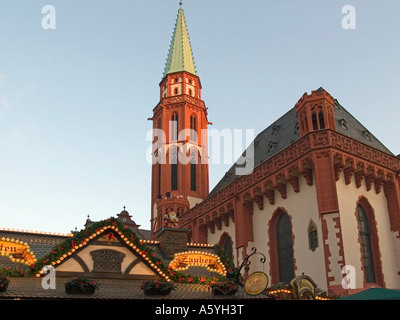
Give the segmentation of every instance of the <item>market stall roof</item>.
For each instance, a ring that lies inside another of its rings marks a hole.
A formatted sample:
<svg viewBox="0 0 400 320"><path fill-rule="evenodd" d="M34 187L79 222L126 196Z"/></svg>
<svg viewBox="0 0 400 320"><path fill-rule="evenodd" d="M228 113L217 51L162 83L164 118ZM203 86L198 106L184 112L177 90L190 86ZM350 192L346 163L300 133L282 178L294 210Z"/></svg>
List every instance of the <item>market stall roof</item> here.
<svg viewBox="0 0 400 320"><path fill-rule="evenodd" d="M365 290L358 293L341 298L340 300L400 300L400 290L391 289L379 288L371 288L366 290Z"/></svg>
<svg viewBox="0 0 400 320"><path fill-rule="evenodd" d="M146 296L141 288L143 280L111 279L98 279L99 289L92 295L69 294L65 293L64 285L68 278L62 277L56 277L56 282L55 289L44 289L42 286L42 278L28 277L22 277L20 278L12 278L7 291L0 294L0 300L5 299L87 299L91 300L95 299L104 300L114 299L123 300L160 299L160 296ZM162 296L162 299L181 300L227 299L231 300L256 299L267 299L268 297L264 295L254 296L250 296L244 291L243 287L239 287L238 292L232 296L214 296L207 285L197 284L175 283L176 287L169 296Z"/></svg>

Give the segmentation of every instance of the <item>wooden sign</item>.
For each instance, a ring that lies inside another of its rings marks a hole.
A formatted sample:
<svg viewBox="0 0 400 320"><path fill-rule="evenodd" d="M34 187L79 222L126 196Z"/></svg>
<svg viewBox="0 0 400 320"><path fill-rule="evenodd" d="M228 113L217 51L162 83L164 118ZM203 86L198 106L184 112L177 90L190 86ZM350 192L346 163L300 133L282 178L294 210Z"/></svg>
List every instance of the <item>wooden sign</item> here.
<svg viewBox="0 0 400 320"><path fill-rule="evenodd" d="M294 297L297 299L304 300L314 300L315 298L315 291L317 286L313 280L310 277L303 274L304 275L294 278L290 283L290 284L292 288Z"/></svg>
<svg viewBox="0 0 400 320"><path fill-rule="evenodd" d="M218 273L225 276L226 274L226 268L222 263L217 255L199 251L191 251L185 252L175 254L174 259L170 262L169 267L174 270L179 271L186 270L192 266L201 267L205 267L209 271Z"/></svg>
<svg viewBox="0 0 400 320"><path fill-rule="evenodd" d="M35 255L31 251L28 244L21 241L16 240L12 239L6 239L2 238L0 242L0 256L7 256L12 260L10 261L29 265L35 263L36 259Z"/></svg>
<svg viewBox="0 0 400 320"><path fill-rule="evenodd" d="M255 272L250 275L249 275L244 284L244 288L247 294L254 296L257 295L261 294L267 287L269 282L268 276L263 272Z"/></svg>

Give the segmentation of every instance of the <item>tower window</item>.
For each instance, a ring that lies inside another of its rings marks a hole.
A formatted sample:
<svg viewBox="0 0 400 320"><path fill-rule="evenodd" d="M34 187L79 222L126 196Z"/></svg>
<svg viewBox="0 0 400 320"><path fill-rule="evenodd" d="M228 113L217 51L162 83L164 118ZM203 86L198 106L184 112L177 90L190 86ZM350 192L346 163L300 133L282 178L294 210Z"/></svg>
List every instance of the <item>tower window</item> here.
<svg viewBox="0 0 400 320"><path fill-rule="evenodd" d="M314 112L312 115L312 123L314 132L316 130L318 130L318 127L317 116Z"/></svg>
<svg viewBox="0 0 400 320"><path fill-rule="evenodd" d="M198 134L197 133L197 117L194 115L193 114L190 118L190 140L193 141L197 141Z"/></svg>
<svg viewBox="0 0 400 320"><path fill-rule="evenodd" d="M176 112L175 111L172 115L171 120L170 133L171 139L169 140L173 141L176 141L178 138L178 113Z"/></svg>
<svg viewBox="0 0 400 320"><path fill-rule="evenodd" d="M162 165L158 164L158 195L162 194L161 193L161 166Z"/></svg>
<svg viewBox="0 0 400 320"><path fill-rule="evenodd" d="M191 156L190 167L191 191L196 191L197 183L197 167L196 169L197 160L196 162L197 157L196 152L193 152Z"/></svg>
<svg viewBox="0 0 400 320"><path fill-rule="evenodd" d="M312 122L313 130L320 130L325 129L325 123L324 114L321 110L317 115L317 113L313 113L312 116Z"/></svg>
<svg viewBox="0 0 400 320"><path fill-rule="evenodd" d="M319 114L319 126L321 130L326 128L325 127L324 115L322 111Z"/></svg>
<svg viewBox="0 0 400 320"><path fill-rule="evenodd" d="M171 190L177 190L178 188L178 167L177 158L175 154L172 160L171 167Z"/></svg>
<svg viewBox="0 0 400 320"><path fill-rule="evenodd" d="M174 90L174 94L177 95L178 93L178 88L175 88Z"/></svg>

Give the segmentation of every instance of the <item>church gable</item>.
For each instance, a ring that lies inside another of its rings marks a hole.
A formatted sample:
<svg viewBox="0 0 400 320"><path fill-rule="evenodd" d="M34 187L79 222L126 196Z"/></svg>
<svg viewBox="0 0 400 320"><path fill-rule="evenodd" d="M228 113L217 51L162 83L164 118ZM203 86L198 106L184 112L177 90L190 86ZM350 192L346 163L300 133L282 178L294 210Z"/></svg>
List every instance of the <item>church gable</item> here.
<svg viewBox="0 0 400 320"><path fill-rule="evenodd" d="M140 240L131 230L121 228L120 224L114 219L109 219L105 222L100 222L92 225L88 228L74 234L71 239L67 239L62 243L53 248L48 255L42 258L36 265L37 277L41 277L43 266L50 265L54 267L58 276L81 276L95 278L151 279L155 279L162 278L169 279L165 272L161 261L152 251L152 249L143 244Z"/></svg>

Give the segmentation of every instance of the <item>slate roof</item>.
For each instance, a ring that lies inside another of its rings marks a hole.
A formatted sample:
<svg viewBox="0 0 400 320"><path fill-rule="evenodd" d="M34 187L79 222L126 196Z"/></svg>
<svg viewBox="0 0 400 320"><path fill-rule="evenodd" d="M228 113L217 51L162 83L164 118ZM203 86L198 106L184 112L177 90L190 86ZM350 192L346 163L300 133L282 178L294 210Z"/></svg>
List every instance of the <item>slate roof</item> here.
<svg viewBox="0 0 400 320"><path fill-rule="evenodd" d="M35 255L37 259L38 259L48 254L53 247L63 241L69 236L65 235L59 235L29 232L14 231L0 230L0 238L8 238L18 240L25 242L29 245L31 250ZM17 265L11 261L8 257L0 257L0 266L5 267L14 267Z"/></svg>
<svg viewBox="0 0 400 320"><path fill-rule="evenodd" d="M254 167L271 158L294 142L300 139L297 114L294 107L260 133L257 136L249 146L254 148ZM352 115L335 99L335 116L337 132L371 147L391 155L394 154L389 150ZM235 169L240 166L234 164L226 173L209 194L208 198L240 177L235 174ZM246 153L245 151L242 155L243 157Z"/></svg>
<svg viewBox="0 0 400 320"><path fill-rule="evenodd" d="M66 294L64 288L64 283L70 278L60 277L56 277L56 289L43 289L42 284L42 278L26 277L20 278L10 278L10 283L6 293L0 293L0 299L81 299L107 299L105 300L114 299L122 300L127 299L156 299L181 300L228 299L236 300L249 299L265 299L265 295L253 296L247 295L242 287L239 287L238 292L233 296L214 296L206 285L196 284L186 284L180 283L176 284L176 289L172 291L169 296L146 296L140 288L144 280L101 279L97 279L100 288L94 294L89 296L83 295Z"/></svg>

